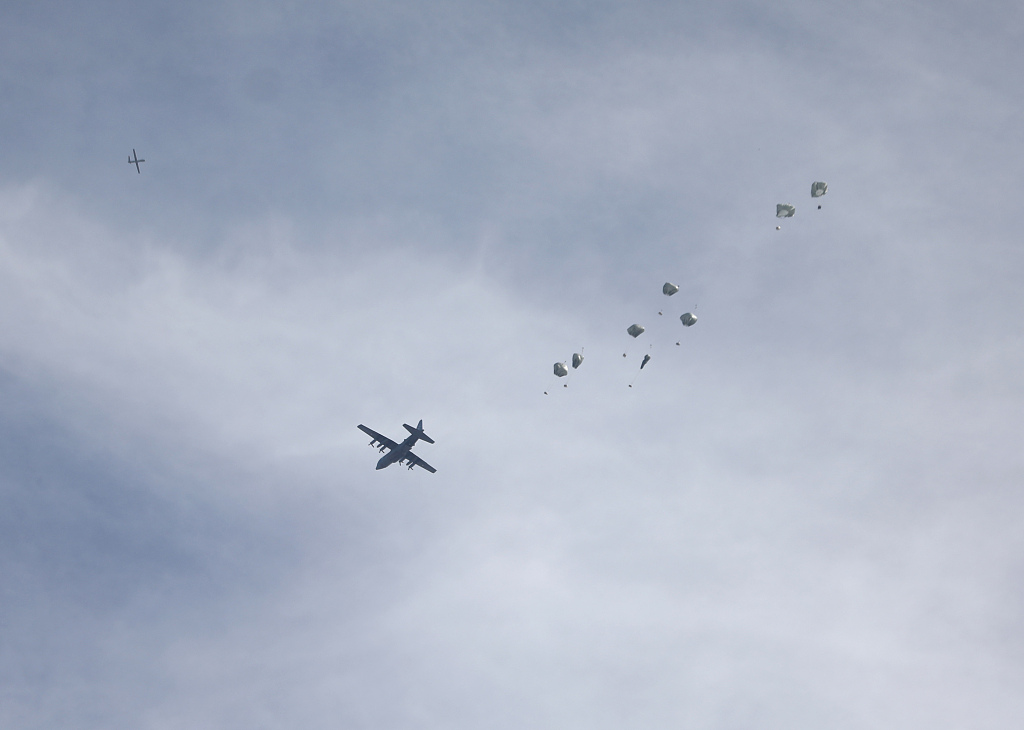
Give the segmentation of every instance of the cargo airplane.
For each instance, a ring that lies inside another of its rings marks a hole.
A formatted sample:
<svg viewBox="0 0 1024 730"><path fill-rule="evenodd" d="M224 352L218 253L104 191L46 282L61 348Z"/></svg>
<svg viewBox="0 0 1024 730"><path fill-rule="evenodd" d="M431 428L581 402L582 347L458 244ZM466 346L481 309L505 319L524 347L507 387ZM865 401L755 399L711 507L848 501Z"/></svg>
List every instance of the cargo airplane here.
<svg viewBox="0 0 1024 730"><path fill-rule="evenodd" d="M421 419L416 428L406 424L402 424L410 434L403 442L397 443L359 423L358 428L371 437L370 446L378 446L380 452L388 451L377 463L376 469L379 470L397 462L407 466L411 471L416 465L434 474L437 470L414 454L411 450L418 440L433 444L434 440L427 436L423 430L423 422Z"/></svg>

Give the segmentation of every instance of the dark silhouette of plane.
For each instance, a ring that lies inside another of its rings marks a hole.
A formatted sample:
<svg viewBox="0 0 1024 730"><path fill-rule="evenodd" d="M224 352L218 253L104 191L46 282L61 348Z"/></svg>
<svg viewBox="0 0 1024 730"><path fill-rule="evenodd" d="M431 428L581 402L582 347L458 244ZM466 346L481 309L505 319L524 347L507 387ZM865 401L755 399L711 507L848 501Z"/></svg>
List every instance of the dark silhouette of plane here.
<svg viewBox="0 0 1024 730"><path fill-rule="evenodd" d="M403 423L404 428L411 433L400 445L359 423L358 428L371 437L370 446L377 446L381 452L388 451L377 463L376 469L380 470L396 462L407 465L410 470L418 466L434 474L437 470L410 451L419 439L433 444L434 440L425 434L423 430L423 422L421 418L416 428Z"/></svg>
<svg viewBox="0 0 1024 730"><path fill-rule="evenodd" d="M143 159L138 159L134 147L133 149L133 153L132 157L129 157L128 164L135 164L137 168L137 172L141 175L141 170L139 164L146 161Z"/></svg>

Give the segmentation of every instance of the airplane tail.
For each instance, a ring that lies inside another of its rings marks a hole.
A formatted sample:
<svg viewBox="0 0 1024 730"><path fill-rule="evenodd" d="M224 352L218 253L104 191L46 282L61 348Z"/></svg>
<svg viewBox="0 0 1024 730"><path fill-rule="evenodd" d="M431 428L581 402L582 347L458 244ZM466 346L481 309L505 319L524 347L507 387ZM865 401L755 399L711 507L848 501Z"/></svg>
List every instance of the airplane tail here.
<svg viewBox="0 0 1024 730"><path fill-rule="evenodd" d="M423 429L423 422L421 418L417 427L413 427L407 424L403 424L404 428L411 434L415 435L422 440L432 444L435 443L433 439L426 435Z"/></svg>

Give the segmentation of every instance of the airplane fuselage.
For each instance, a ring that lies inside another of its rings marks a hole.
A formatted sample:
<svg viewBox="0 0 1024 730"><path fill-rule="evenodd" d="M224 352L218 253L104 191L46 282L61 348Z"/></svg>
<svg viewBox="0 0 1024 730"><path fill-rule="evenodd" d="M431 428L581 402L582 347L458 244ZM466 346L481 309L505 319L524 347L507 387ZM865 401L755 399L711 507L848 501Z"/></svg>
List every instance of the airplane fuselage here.
<svg viewBox="0 0 1024 730"><path fill-rule="evenodd" d="M382 457L378 462L376 468L378 470L385 468L394 463L404 460L413 447L419 439L418 435L412 434L394 449Z"/></svg>

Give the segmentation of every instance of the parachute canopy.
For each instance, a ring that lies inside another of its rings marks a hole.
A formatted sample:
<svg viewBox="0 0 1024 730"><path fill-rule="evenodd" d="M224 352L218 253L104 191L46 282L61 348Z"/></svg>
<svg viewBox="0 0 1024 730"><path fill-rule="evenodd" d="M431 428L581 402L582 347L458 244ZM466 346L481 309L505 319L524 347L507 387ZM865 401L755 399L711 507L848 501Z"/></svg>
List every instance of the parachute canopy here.
<svg viewBox="0 0 1024 730"><path fill-rule="evenodd" d="M651 360L651 356L647 353L644 357L640 367L641 371L647 363Z"/></svg>
<svg viewBox="0 0 1024 730"><path fill-rule="evenodd" d="M673 295L679 291L679 287L677 285L667 282L663 286L663 294L667 296Z"/></svg>
<svg viewBox="0 0 1024 730"><path fill-rule="evenodd" d="M828 188L827 183L823 182L817 182L817 181L813 183L812 182L811 193L812 198L817 198L822 196L827 193Z"/></svg>
<svg viewBox="0 0 1024 730"><path fill-rule="evenodd" d="M558 362L554 364L554 374L559 377L563 377L568 374L568 370L564 362Z"/></svg>
<svg viewBox="0 0 1024 730"><path fill-rule="evenodd" d="M689 327L696 323L697 317L693 313L687 312L680 316L680 319L683 325Z"/></svg>
<svg viewBox="0 0 1024 730"><path fill-rule="evenodd" d="M627 333L634 338L645 332L645 328L638 324L633 324L627 329Z"/></svg>
<svg viewBox="0 0 1024 730"><path fill-rule="evenodd" d="M574 353L572 357L572 365L573 369L578 369L582 363L584 359L583 355L579 353Z"/></svg>
<svg viewBox="0 0 1024 730"><path fill-rule="evenodd" d="M777 209L776 216L779 218L786 218L791 217L795 215L795 207L789 204L777 204Z"/></svg>

